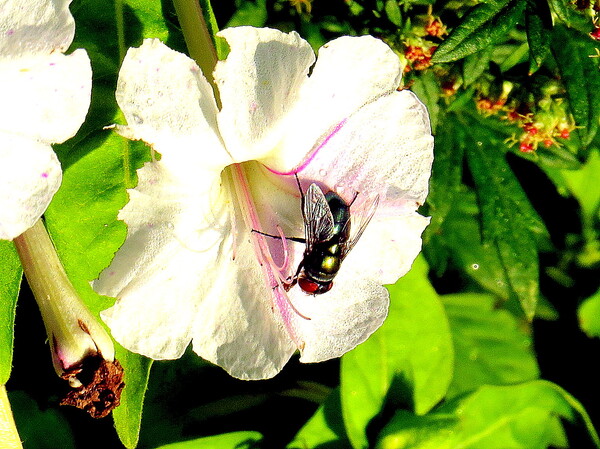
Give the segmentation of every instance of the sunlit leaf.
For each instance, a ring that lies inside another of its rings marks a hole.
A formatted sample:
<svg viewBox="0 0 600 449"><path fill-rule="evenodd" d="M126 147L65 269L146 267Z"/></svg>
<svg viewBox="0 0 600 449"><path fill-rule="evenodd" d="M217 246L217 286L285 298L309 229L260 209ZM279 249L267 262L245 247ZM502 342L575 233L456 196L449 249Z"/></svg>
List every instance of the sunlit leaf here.
<svg viewBox="0 0 600 449"><path fill-rule="evenodd" d="M507 33L522 17L526 2L525 0L491 0L488 2L479 4L464 16L460 24L452 31L448 37L437 49L432 59L433 64L458 60L485 48L505 38Z"/></svg>
<svg viewBox="0 0 600 449"><path fill-rule="evenodd" d="M333 391L315 413L300 430L286 449L326 448L329 449L347 449L350 445L344 429L344 423L342 419L340 392L339 388Z"/></svg>
<svg viewBox="0 0 600 449"><path fill-rule="evenodd" d="M15 311L22 275L22 271L20 261L12 242L0 240L0 385L6 384L12 368L13 338Z"/></svg>
<svg viewBox="0 0 600 449"><path fill-rule="evenodd" d="M366 427L369 422L380 411L392 383L398 383L408 388L412 396L413 408L417 414L425 413L444 397L452 376L453 364L453 348L447 319L438 295L430 284L427 277L428 267L422 258L417 258L410 272L389 288L391 295L390 313L382 327L365 342L342 358L341 375L341 396L343 416L348 435L354 448L367 447Z"/></svg>
<svg viewBox="0 0 600 449"><path fill-rule="evenodd" d="M494 385L507 385L532 380L538 377L539 372L532 344L531 336L526 333L522 325L512 314L501 308L497 308L494 296L474 293L442 295L442 300L448 315L455 349L455 367L454 376L448 394L450 398L487 384Z"/></svg>
<svg viewBox="0 0 600 449"><path fill-rule="evenodd" d="M600 290L588 298L579 306L578 313L578 317L581 329L590 337L600 337Z"/></svg>
<svg viewBox="0 0 600 449"><path fill-rule="evenodd" d="M598 174L600 174L600 152L596 150L591 152L587 161L579 170L561 170L562 178L571 194L577 199L582 209L582 212L585 220L591 222L597 214L600 207L600 184L598 181Z"/></svg>
<svg viewBox="0 0 600 449"><path fill-rule="evenodd" d="M250 431L235 432L212 436L186 441L169 444L158 447L157 449L252 449L259 443L262 438L261 433Z"/></svg>
<svg viewBox="0 0 600 449"><path fill-rule="evenodd" d="M423 416L416 416L405 411L399 411L381 433L377 448L446 449L456 448L471 449L544 449L552 445L559 447L566 447L566 438L558 417L573 421L577 412L589 424L589 417L574 398L555 385L545 381L532 381L526 383L509 386L485 386L470 395L458 398L443 405L430 414ZM591 435L597 442L597 436L592 426L588 426Z"/></svg>

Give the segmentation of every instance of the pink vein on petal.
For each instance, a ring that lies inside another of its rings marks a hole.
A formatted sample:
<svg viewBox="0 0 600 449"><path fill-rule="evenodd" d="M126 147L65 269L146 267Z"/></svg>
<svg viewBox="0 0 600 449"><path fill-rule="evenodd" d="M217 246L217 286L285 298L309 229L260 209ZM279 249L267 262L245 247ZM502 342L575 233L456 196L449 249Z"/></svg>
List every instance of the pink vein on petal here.
<svg viewBox="0 0 600 449"><path fill-rule="evenodd" d="M263 254L267 254L269 250L264 237L259 234L255 234L252 239L255 249L255 253L259 258L259 262L264 273L268 281L268 286L275 286L272 290L275 300L275 304L280 312L282 318L291 338L298 347L301 347L305 344L299 340L292 322L294 313L293 306L279 287L279 283L273 272L273 267L268 261L264 260ZM234 182L238 196L241 194L245 209L244 218L249 217L251 229L262 229L260 223L249 189L245 175L240 164L233 164Z"/></svg>
<svg viewBox="0 0 600 449"><path fill-rule="evenodd" d="M268 170L275 174L284 176L289 175L300 172L312 161L320 149L324 147L334 135L338 133L345 124L348 118L344 118L341 122L338 123L328 131L308 153L303 162L292 170L287 172L280 172L273 169L267 167Z"/></svg>

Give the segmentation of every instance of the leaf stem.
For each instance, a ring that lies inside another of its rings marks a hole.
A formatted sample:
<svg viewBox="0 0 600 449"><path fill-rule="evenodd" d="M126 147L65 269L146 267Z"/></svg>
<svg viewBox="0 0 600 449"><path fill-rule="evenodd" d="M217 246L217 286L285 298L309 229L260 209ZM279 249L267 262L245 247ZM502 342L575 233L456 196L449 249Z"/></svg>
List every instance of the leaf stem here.
<svg viewBox="0 0 600 449"><path fill-rule="evenodd" d="M202 8L198 0L174 0L174 4L190 56L196 61L206 78L213 88L217 104L220 109L221 104L213 74L214 69L218 60L216 49L208 27L206 23Z"/></svg>
<svg viewBox="0 0 600 449"><path fill-rule="evenodd" d="M11 409L6 390L5 385L0 385L0 442L2 442L2 448L7 449L21 449L23 448L16 426Z"/></svg>

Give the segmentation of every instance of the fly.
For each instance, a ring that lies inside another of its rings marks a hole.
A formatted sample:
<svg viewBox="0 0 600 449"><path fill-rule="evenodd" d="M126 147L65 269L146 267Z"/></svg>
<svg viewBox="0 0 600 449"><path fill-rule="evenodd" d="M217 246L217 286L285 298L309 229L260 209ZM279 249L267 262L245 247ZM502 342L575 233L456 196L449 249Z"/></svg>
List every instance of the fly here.
<svg viewBox="0 0 600 449"><path fill-rule="evenodd" d="M287 292L297 283L305 293L316 295L328 292L332 287L334 278L338 273L342 262L360 238L374 214L380 197L375 198L367 214L359 225L355 235L351 237L351 219L350 208L358 196L358 192L349 204L334 191L330 191L325 194L317 184L312 183L304 194L297 175L295 175L299 190L301 194L301 207L304 224L305 238L288 238L290 240L306 244L302 259L294 275L289 282L283 285ZM268 234L258 233L276 238L282 238Z"/></svg>

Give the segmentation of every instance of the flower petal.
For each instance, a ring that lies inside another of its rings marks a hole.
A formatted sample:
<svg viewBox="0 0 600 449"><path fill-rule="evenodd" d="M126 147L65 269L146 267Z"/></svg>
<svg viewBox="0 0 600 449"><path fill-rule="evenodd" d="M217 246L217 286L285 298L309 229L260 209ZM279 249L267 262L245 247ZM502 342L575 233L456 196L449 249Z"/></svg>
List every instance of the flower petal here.
<svg viewBox="0 0 600 449"><path fill-rule="evenodd" d="M389 303L389 294L385 288L373 281L360 277L360 273L350 270L344 270L339 273L331 290L323 295L315 296L305 294L295 286L289 293L290 299L296 308L310 320L297 316L294 320L295 331L302 342L300 361L307 363L318 362L341 356L367 339L383 322L387 314Z"/></svg>
<svg viewBox="0 0 600 449"><path fill-rule="evenodd" d="M193 348L198 355L222 367L232 376L246 380L255 380L271 378L280 372L297 348L285 330L281 318L272 306L272 288L265 284L264 277L253 248L249 232L240 230L236 235L235 260L231 260L233 240L224 241L222 256L214 283L214 288L204 297L202 311L194 332Z"/></svg>
<svg viewBox="0 0 600 449"><path fill-rule="evenodd" d="M219 128L228 148L237 162L260 158L273 149L281 138L281 122L295 103L302 84L306 79L309 68L314 63L314 54L308 43L299 37L296 31L286 34L276 30L264 28L241 27L222 30L219 34L226 39L231 49L226 61L219 62L215 71L215 79L219 88L222 106L219 116Z"/></svg>
<svg viewBox="0 0 600 449"><path fill-rule="evenodd" d="M182 192L176 178L167 175L161 161L145 165L138 173L140 181L138 187L130 192L131 200L120 215L129 225L128 238L111 264L94 283L94 290L118 298L114 306L102 313L102 317L109 326L115 339L127 349L157 359L171 359L180 357L192 339L194 351L204 358L224 368L233 376L244 379L262 379L271 377L279 372L295 351L295 347L271 307L271 290L262 280L261 268L253 251L248 230L238 221L239 229L233 234L227 192L220 197L213 197L215 186L204 191Z"/></svg>
<svg viewBox="0 0 600 449"><path fill-rule="evenodd" d="M2 71L2 81L0 85L0 97L6 107L0 108L0 129L28 136L46 143L60 143L75 135L85 118L90 104L92 71L89 59L85 50L77 50L68 56L58 53L41 57L24 58L0 62L0 71Z"/></svg>
<svg viewBox="0 0 600 449"><path fill-rule="evenodd" d="M101 314L109 326L115 339L128 349L156 359L168 359L180 357L192 338L192 331L201 306L201 299L211 287L215 275L212 271L219 253L221 240L228 235L229 219L226 209L213 211L210 205L219 200L219 174L206 170L198 175L195 182L180 178L171 153L166 153L167 164L162 161L149 163L138 171L138 187L129 191L130 201L118 216L128 224L128 237L110 265L92 285L97 292L118 298L114 306Z"/></svg>
<svg viewBox="0 0 600 449"><path fill-rule="evenodd" d="M17 135L7 133L0 131L0 185L0 239L11 240L29 228L41 217L61 183L62 176L60 164L50 145Z"/></svg>
<svg viewBox="0 0 600 449"><path fill-rule="evenodd" d="M396 215L400 212L414 211L426 198L433 157L433 143L427 111L414 94L408 91L395 91L364 106L342 123L321 148L314 154L300 173L301 178L315 180L335 191L351 203L356 195L353 211L367 210L375 197L379 197L378 214Z"/></svg>
<svg viewBox="0 0 600 449"><path fill-rule="evenodd" d="M285 137L279 151L272 154L264 162L269 166L282 172L291 170L297 161L299 156L308 153L312 146L326 133L365 104L384 94L389 93L397 88L401 79L402 69L400 61L396 54L382 41L370 36L353 37L345 36L327 43L318 51L318 58L310 77L302 87L298 103L290 115Z"/></svg>
<svg viewBox="0 0 600 449"><path fill-rule="evenodd" d="M430 219L422 216L415 212L407 214L400 214L396 217L376 216L369 224L359 241L349 254L342 264L342 269L354 270L364 277L381 285L393 284L409 271L415 259L421 250L422 244L421 236ZM372 261L372 263L365 263L365 261Z"/></svg>
<svg viewBox="0 0 600 449"><path fill-rule="evenodd" d="M116 96L119 106L123 111L128 122L128 127L119 127L119 132L130 139L143 140L151 145L165 157L168 151L174 157L195 158L200 165L219 171L232 161L223 146L218 134L216 118L217 110L212 89L193 60L182 54L170 49L156 39L146 39L141 47L129 49L120 72ZM190 169L184 171L194 170L197 165L191 162L187 165ZM191 178L195 178L198 174L189 173ZM187 164L180 164L180 168L185 169Z"/></svg>
<svg viewBox="0 0 600 449"><path fill-rule="evenodd" d="M47 55L55 51L62 52L66 51L73 40L75 29L75 23L68 7L72 0L56 0L50 1L30 0L12 1L2 1L0 19L0 54L6 57L19 57L29 55Z"/></svg>

